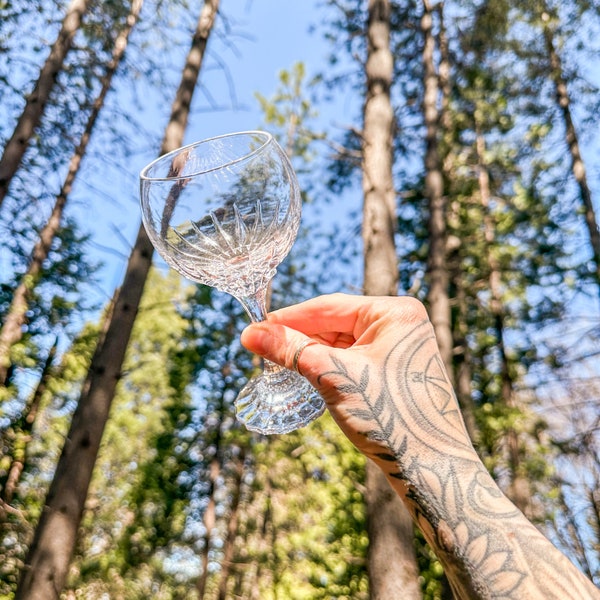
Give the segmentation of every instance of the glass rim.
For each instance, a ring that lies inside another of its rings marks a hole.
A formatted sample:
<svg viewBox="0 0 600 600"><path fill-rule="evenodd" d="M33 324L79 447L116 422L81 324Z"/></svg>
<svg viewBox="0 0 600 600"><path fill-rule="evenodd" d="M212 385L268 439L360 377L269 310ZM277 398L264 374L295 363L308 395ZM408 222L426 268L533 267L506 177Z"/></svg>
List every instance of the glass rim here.
<svg viewBox="0 0 600 600"><path fill-rule="evenodd" d="M249 130L245 131L233 132L214 136L191 143L175 149L156 158L145 166L141 171L139 176L140 180L147 181L175 181L187 179L200 175L205 174L236 164L245 160L261 151L265 146L274 141L273 135L268 132L260 130ZM149 170L157 164L188 149L221 139L242 136L249 136L251 135L261 136L265 138L264 142L260 146L249 152L241 156L224 162L214 167L200 170L182 175L167 177L152 177L147 174Z"/></svg>

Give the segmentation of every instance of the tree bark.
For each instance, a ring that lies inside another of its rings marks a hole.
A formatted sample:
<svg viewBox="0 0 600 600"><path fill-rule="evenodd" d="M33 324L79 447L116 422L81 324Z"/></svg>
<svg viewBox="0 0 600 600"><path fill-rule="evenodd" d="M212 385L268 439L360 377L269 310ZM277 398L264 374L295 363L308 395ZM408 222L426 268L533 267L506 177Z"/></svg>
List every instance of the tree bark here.
<svg viewBox="0 0 600 600"><path fill-rule="evenodd" d="M33 90L27 97L26 104L11 136L5 146L0 162L0 207L6 195L11 181L19 167L35 130L40 121L57 76L72 45L74 37L82 22L83 17L88 7L89 0L71 0L57 38L52 47L49 55L40 71L37 81Z"/></svg>
<svg viewBox="0 0 600 600"><path fill-rule="evenodd" d="M388 0L369 0L368 53L366 66L367 94L364 110L363 139L363 222L362 233L364 248L364 290L366 295L397 295L398 264L394 239L396 215L396 196L392 176L393 151L394 115L390 99L390 89L393 72L393 59L389 46L389 30L390 6Z"/></svg>
<svg viewBox="0 0 600 600"><path fill-rule="evenodd" d="M227 591L229 580L231 573L235 546L234 544L239 522L239 507L242 489L244 470L245 450L241 446L239 455L234 458L234 479L232 483L232 494L226 534L223 547L223 559L221 562L221 570L218 589L218 600L228 600Z"/></svg>
<svg viewBox="0 0 600 600"><path fill-rule="evenodd" d="M423 38L423 110L425 130L425 156L424 160L425 174L425 196L428 206L428 236L429 248L427 260L428 291L427 296L429 314L448 378L455 389L454 354L454 343L449 292L450 272L448 261L447 210L447 199L444 192L444 173L449 171L450 143L450 125L448 108L450 95L450 70L448 46L443 17L443 1L432 8L428 0L422 0L423 12L421 19L421 27ZM463 362L460 383L462 406L468 406L467 381L468 367ZM433 13L438 12L439 24L439 76L436 72L435 59L436 42L433 30ZM443 599L452 598L452 593L448 579L444 578L441 583ZM442 163L440 140L445 140L448 147L444 149L446 158ZM469 418L469 424L474 430L474 419ZM469 357L465 347L464 361ZM437 108L439 100L442 108Z"/></svg>
<svg viewBox="0 0 600 600"><path fill-rule="evenodd" d="M211 460L209 468L209 477L208 502L203 517L203 524L205 529L204 536L204 547L200 556L201 567L202 571L196 583L197 593L199 600L204 600L206 592L206 586L208 579L208 570L210 550L213 531L216 524L216 502L215 495L217 487L217 481L221 472L221 433L223 417L223 412L221 408L221 414L215 430L213 443L214 449L214 454ZM221 407L224 406L221 399Z"/></svg>
<svg viewBox="0 0 600 600"><path fill-rule="evenodd" d="M369 14L367 35L368 49L366 68L366 82L367 90L364 111L363 142L363 192L364 294L369 295L397 295L398 271L395 243L396 199L392 173L393 157L394 114L390 99L390 90L393 73L393 59L390 49L390 0L369 0ZM382 600L392 598L415 599L421 598L414 544L414 531L411 517L396 494L391 489L384 475L375 464L368 461L366 473L366 501L369 542L368 563L370 595L371 600Z"/></svg>
<svg viewBox="0 0 600 600"><path fill-rule="evenodd" d="M429 246L427 270L429 283L428 299L429 313L443 361L450 381L454 383L453 362L453 345L450 304L448 292L449 284L449 275L446 260L447 235L446 220L447 201L445 196L438 140L440 116L438 106L439 83L434 61L435 41L432 29L433 23L433 15L428 1L424 0L421 27L424 40L423 53L424 87L423 108L425 128L425 194L429 210Z"/></svg>
<svg viewBox="0 0 600 600"><path fill-rule="evenodd" d="M0 386L6 385L11 362L10 355L12 346L22 339L23 332L22 327L26 320L26 314L29 307L29 296L39 279L42 272L43 263L47 259L52 243L60 228L65 206L89 143L94 128L115 74L125 52L129 36L139 16L144 0L134 0L125 26L117 37L111 58L101 82L101 89L94 103L86 124L84 131L71 159L66 177L56 200L50 217L40 232L40 236L34 247L27 270L14 292L12 301L0 332Z"/></svg>
<svg viewBox="0 0 600 600"><path fill-rule="evenodd" d="M459 261L459 255L460 245L456 245L456 251L457 261L452 261L446 256L446 262L450 263L449 270L452 274L452 282L456 291L457 315L456 323L451 333L452 339L453 372L455 376L456 392L465 424L471 440L475 442L478 438L478 434L475 416L475 409L472 393L472 374L471 355L467 338L468 330L465 320L467 312L467 301ZM449 45L444 18L444 3L440 2L435 6L439 21L439 51L440 55L439 70L439 86L441 93L441 113L439 121L442 130L443 152L444 156L442 169L443 175L447 181L451 180L454 156L453 147L452 119L449 108L451 92L451 63ZM446 254L452 252L446 243Z"/></svg>
<svg viewBox="0 0 600 600"><path fill-rule="evenodd" d="M16 600L51 600L58 597L64 585L94 465L116 386L121 376L121 368L146 279L151 265L153 249L144 228L140 226L136 242L129 259L122 287L118 293L113 314L103 343L97 347L71 426L25 565L16 595ZM161 148L161 155L182 145L193 92L196 85L205 49L218 8L219 0L205 0L183 72Z"/></svg>

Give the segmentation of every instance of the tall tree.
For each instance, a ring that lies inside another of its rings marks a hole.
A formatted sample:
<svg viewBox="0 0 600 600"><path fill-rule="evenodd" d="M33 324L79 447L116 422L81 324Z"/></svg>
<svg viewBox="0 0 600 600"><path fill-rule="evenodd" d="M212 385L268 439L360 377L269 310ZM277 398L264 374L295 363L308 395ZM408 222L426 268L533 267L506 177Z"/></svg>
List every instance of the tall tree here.
<svg viewBox="0 0 600 600"><path fill-rule="evenodd" d="M9 510L22 473L25 468L28 442L30 441L35 422L39 412L41 399L46 391L48 380L51 375L51 369L56 355L58 343L58 337L56 337L46 358L39 381L31 398L27 404L18 424L14 428L10 465L6 478L0 490L0 524L4 521L6 514Z"/></svg>
<svg viewBox="0 0 600 600"><path fill-rule="evenodd" d="M505 39L508 23L504 0L487 3L486 8L475 12L472 33L460 39L468 59L460 62L461 78L468 83L456 92L461 104L468 104L469 122L472 138L471 160L476 166L476 181L469 188L469 197L461 198L461 204L472 205L471 212L477 214L477 223L475 231L466 233L474 236L482 247L475 251L476 244L471 244L471 250L464 249L462 261L470 254L481 253L480 276L486 278L485 295L488 299L487 303L476 302L479 310L489 314L490 325L489 330L494 332L495 342L493 350L498 358L497 378L498 382L498 393L497 404L505 414L519 414L515 379L517 371L511 361L507 336L508 309L504 301L504 288L506 277L503 271L504 248L498 234L499 225L493 207L494 199L501 195L500 189L494 189L492 170L496 166L496 187L502 186L502 180L498 174L501 165L488 163L494 153L486 146L486 135L493 139L493 132L506 131L513 122L506 114L504 94L508 94L508 83L510 79L504 73L492 72L487 62L493 60L494 50ZM507 426L502 436L502 444L506 450L509 482L507 493L512 500L527 516L531 517L531 490L523 465L520 434L507 417ZM457 289L457 294L462 298L465 294L465 290ZM465 271L465 265L463 261L458 269ZM468 231L466 223L462 231ZM463 205L462 211L470 210ZM467 292L473 298L473 292Z"/></svg>
<svg viewBox="0 0 600 600"><path fill-rule="evenodd" d="M547 2L543 0L541 4L541 24L550 68L549 73L554 85L557 108L560 112L564 124L565 140L571 160L571 168L579 190L579 194L583 207L583 212L591 247L594 266L594 279L600 294L600 225L594 207L592 196L592 191L589 184L585 166L580 147L579 138L571 110L571 100L568 88L568 83L564 73L561 58L556 48L555 34L558 26L556 14L548 8Z"/></svg>
<svg viewBox="0 0 600 600"><path fill-rule="evenodd" d="M489 265L488 287L490 296L490 309L493 319L500 362L501 402L509 410L516 409L516 398L514 373L509 360L506 340L505 311L501 289L501 271L496 249L495 226L490 209L491 196L489 172L485 157L485 143L480 124L475 116L476 139L475 143L477 160L479 192L483 213L483 224L487 261ZM508 495L518 508L531 519L531 491L528 479L522 468L519 434L514 427L509 426L506 430L505 437L510 469L510 483Z"/></svg>
<svg viewBox="0 0 600 600"><path fill-rule="evenodd" d="M159 554L169 557L184 548L182 537L192 479L189 475L194 437L189 434L191 417L194 407L190 397L189 383L194 371L194 360L186 352L185 334L188 324L180 309L186 307L193 289L173 271L163 274L153 269L150 273L125 359L122 379L117 389L97 460L87 499L76 552L69 570L67 589L89 597L138 597L144 595L160 598L174 597L189 580L179 584L164 563L153 558ZM171 597L163 594L169 587L172 591Z"/></svg>
<svg viewBox="0 0 600 600"><path fill-rule="evenodd" d="M472 374L471 355L468 339L467 308L468 301L462 266L458 257L461 243L460 238L455 234L452 243L447 243L448 260L452 287L455 292L456 316L453 321L453 370L455 377L455 389L465 424L471 440L476 441L478 436L475 412L475 404L472 397ZM436 6L439 24L438 42L440 55L438 73L441 96L439 124L441 128L440 142L442 157L442 170L446 192L450 197L453 193L452 182L456 180L453 171L457 161L455 140L456 134L451 109L452 87L452 63L447 28L445 22L444 3L439 2ZM460 202L454 202L455 210L460 211ZM459 218L456 214L455 221Z"/></svg>
<svg viewBox="0 0 600 600"><path fill-rule="evenodd" d="M36 390L24 407L8 426L2 429L2 437L4 442L2 463L9 461L5 469L1 467L0 482L10 489L9 477L19 478L11 500L11 506L7 512L5 521L0 524L0 594L12 598L18 582L20 572L34 528L42 509L49 482L48 477L54 470L68 427L68 420L88 368L99 333L99 326L95 323L87 323L75 337L68 347L52 365L50 369L42 371Z"/></svg>
<svg viewBox="0 0 600 600"><path fill-rule="evenodd" d="M366 80L366 98L364 106L363 143L363 195L364 291L365 295L397 295L398 269L395 245L396 198L392 170L393 158L394 114L390 99L390 93L393 71L393 59L390 48L390 23L391 9L389 0L370 0L368 6ZM397 496L392 493L385 477L379 468L369 461L367 465L366 495L369 542L369 573L370 597L374 600L396 597L409 598L421 598L416 560L413 543L413 526L411 517Z"/></svg>
<svg viewBox="0 0 600 600"><path fill-rule="evenodd" d="M140 226L135 244L129 259L124 279L116 299L113 314L103 343L97 347L68 435L26 563L16 597L47 600L57 597L63 588L99 446L117 383L121 376L122 365L137 310L152 260L153 248L143 226ZM186 61L160 151L164 154L182 145L193 93L197 83L204 54L218 8L219 0L205 0Z"/></svg>
<svg viewBox="0 0 600 600"><path fill-rule="evenodd" d="M68 52L71 48L76 33L81 25L83 17L88 7L89 0L71 0L63 21L61 29L46 61L40 71L34 88L27 98L25 106L12 134L6 144L0 160L0 207L6 195L11 181L18 169L35 130L40 121L57 76Z"/></svg>
<svg viewBox="0 0 600 600"><path fill-rule="evenodd" d="M44 264L47 259L53 242L60 227L65 207L100 113L112 84L113 78L125 53L129 36L138 19L144 0L133 0L126 24L116 38L111 60L102 79L100 92L94 102L83 133L70 161L67 174L55 202L51 215L39 234L39 239L35 245L27 268L13 294L13 298L0 330L0 386L6 385L7 375L11 364L10 353L12 346L21 340L31 292L39 278Z"/></svg>
<svg viewBox="0 0 600 600"><path fill-rule="evenodd" d="M431 320L434 328L442 359L449 377L453 382L453 344L449 292L449 273L447 263L447 199L445 195L439 144L441 123L439 105L440 87L435 65L436 47L433 25L434 12L428 0L423 0L421 26L423 38L423 111L425 131L425 154L424 158L425 174L425 193L428 210L428 287L427 301Z"/></svg>

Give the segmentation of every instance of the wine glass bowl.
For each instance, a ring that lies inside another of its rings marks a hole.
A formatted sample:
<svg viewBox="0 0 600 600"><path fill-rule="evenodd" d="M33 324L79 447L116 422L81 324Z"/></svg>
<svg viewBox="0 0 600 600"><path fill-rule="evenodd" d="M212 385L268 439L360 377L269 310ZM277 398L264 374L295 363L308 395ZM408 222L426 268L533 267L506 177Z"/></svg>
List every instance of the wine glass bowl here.
<svg viewBox="0 0 600 600"><path fill-rule="evenodd" d="M236 134L204 141L163 156L146 167L142 176L142 215L149 237L165 261L188 278L229 293L239 298L252 295L269 284L278 265L288 253L296 236L300 222L301 206L300 194L294 177L280 155L281 150L267 134L253 132L246 134Z"/></svg>
<svg viewBox="0 0 600 600"><path fill-rule="evenodd" d="M143 223L152 243L167 264L189 279L231 294L240 301L253 321L266 319L266 292L277 267L289 252L297 235L301 216L301 195L295 174L288 158L272 136L266 132L252 131L221 136L189 145L162 156L143 169L140 175L140 191ZM303 377L266 361L263 374L250 380L236 400L237 417L250 429L264 433L283 433L301 427L320 415L324 409L322 399Z"/></svg>

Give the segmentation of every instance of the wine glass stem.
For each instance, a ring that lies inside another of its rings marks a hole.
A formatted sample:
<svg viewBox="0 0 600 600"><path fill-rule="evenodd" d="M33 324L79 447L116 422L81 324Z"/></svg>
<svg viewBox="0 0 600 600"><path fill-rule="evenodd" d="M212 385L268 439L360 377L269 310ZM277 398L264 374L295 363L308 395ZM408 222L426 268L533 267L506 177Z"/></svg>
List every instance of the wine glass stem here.
<svg viewBox="0 0 600 600"><path fill-rule="evenodd" d="M238 299L248 314L252 322L258 322L265 321L267 317L266 303L267 293L267 288L258 290L254 295L237 298ZM265 359L263 369L266 374L273 374L281 371L283 367Z"/></svg>

